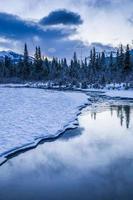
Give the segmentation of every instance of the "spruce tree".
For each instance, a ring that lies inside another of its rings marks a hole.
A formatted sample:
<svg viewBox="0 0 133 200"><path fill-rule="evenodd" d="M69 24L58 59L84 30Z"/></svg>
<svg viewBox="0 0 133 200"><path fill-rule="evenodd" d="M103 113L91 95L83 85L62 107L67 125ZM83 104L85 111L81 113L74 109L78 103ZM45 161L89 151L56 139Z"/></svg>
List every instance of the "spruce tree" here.
<svg viewBox="0 0 133 200"><path fill-rule="evenodd" d="M40 80L43 79L43 73L44 75L43 68L43 62L41 56L41 51L40 47L36 47L34 57L35 57L34 62L34 74L35 72L34 77L35 75L36 79Z"/></svg>
<svg viewBox="0 0 133 200"><path fill-rule="evenodd" d="M27 64L29 59L28 51L27 46L27 44L25 42L24 49L24 64Z"/></svg>
<svg viewBox="0 0 133 200"><path fill-rule="evenodd" d="M130 50L129 45L127 45L125 54L124 63L124 71L127 75L130 71L131 69L130 54Z"/></svg>
<svg viewBox="0 0 133 200"><path fill-rule="evenodd" d="M104 70L105 70L105 52L103 51L101 55L101 60L100 65L101 63L101 69Z"/></svg>
<svg viewBox="0 0 133 200"><path fill-rule="evenodd" d="M23 80L24 79L30 78L29 77L30 73L30 69L29 66L30 68L29 63L29 57L28 52L27 45L25 42L24 49L23 61L23 65L21 70L23 70L21 72Z"/></svg>
<svg viewBox="0 0 133 200"><path fill-rule="evenodd" d="M121 70L121 72L124 66L124 54L123 45L121 43L120 47L119 60L119 62Z"/></svg>
<svg viewBox="0 0 133 200"><path fill-rule="evenodd" d="M110 69L113 73L114 69L113 60L113 55L112 50L110 54L109 65Z"/></svg>
<svg viewBox="0 0 133 200"><path fill-rule="evenodd" d="M38 59L41 60L42 59L40 45L37 50L38 52L37 51L38 55Z"/></svg>

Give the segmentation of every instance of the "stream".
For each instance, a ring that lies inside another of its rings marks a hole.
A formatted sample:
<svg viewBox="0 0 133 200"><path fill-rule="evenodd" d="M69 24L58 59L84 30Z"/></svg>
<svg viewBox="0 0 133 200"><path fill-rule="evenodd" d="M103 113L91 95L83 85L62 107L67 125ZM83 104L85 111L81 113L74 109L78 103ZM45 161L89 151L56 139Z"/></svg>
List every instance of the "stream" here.
<svg viewBox="0 0 133 200"><path fill-rule="evenodd" d="M58 139L46 141L31 150L23 152L10 158L4 165L0 166L0 200L79 200L133 200L133 119L133 101L125 100L118 100L100 97L96 94L93 94L91 99L93 104L85 108L79 116L78 119L79 124L78 128L64 132Z"/></svg>

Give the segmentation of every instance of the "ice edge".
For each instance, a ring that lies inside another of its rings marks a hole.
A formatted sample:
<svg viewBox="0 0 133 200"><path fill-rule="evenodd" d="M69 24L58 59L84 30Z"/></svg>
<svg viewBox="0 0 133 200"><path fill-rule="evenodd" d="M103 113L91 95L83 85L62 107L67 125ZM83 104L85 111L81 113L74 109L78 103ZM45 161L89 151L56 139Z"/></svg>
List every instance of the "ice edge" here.
<svg viewBox="0 0 133 200"><path fill-rule="evenodd" d="M75 116L73 120L66 125L65 125L63 129L58 131L57 132L56 134L42 137L35 139L34 142L29 143L17 148L17 147L6 152L1 155L0 156L0 166L4 164L10 157L11 156L12 156L16 153L22 152L22 151L37 147L41 141L44 141L48 139L55 139L57 138L67 130L69 129L73 129L78 127L78 116L81 114L82 110L83 109L91 104L89 101L89 97L88 99L87 97L88 103L87 102L82 105L76 108L78 109L77 113L75 113Z"/></svg>

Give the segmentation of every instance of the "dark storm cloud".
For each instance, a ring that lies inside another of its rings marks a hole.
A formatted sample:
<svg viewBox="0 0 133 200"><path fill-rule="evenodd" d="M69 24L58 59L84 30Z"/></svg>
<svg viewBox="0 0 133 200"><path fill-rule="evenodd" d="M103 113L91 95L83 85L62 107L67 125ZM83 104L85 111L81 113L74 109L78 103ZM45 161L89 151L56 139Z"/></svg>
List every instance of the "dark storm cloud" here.
<svg viewBox="0 0 133 200"><path fill-rule="evenodd" d="M59 10L53 11L47 16L40 20L40 23L44 25L56 25L60 24L67 25L79 25L83 23L83 22L79 14L77 13L76 13L63 9L64 10Z"/></svg>
<svg viewBox="0 0 133 200"><path fill-rule="evenodd" d="M74 33L75 31L75 29L69 29L71 30L63 29L49 29L51 28L44 29L37 23L32 22L23 20L17 16L10 14L4 13L0 13L0 36L2 37L19 40L21 39L25 39L31 37L37 36L40 38L53 39L51 38L56 39L66 37Z"/></svg>

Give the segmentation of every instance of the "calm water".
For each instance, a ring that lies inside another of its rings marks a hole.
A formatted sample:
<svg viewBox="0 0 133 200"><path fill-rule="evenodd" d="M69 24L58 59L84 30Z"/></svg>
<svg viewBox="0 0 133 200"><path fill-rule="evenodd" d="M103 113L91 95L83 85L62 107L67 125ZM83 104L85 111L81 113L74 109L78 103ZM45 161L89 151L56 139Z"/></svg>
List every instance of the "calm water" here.
<svg viewBox="0 0 133 200"><path fill-rule="evenodd" d="M9 160L4 165L0 167L0 200L72 200L133 200L133 105L128 103L124 103L111 105L102 104L92 110L86 109L79 117L79 128L74 130L68 131L55 141L46 142L35 149L25 152Z"/></svg>

